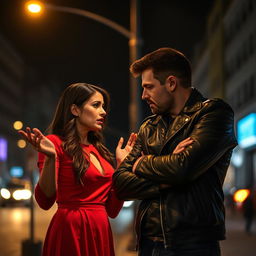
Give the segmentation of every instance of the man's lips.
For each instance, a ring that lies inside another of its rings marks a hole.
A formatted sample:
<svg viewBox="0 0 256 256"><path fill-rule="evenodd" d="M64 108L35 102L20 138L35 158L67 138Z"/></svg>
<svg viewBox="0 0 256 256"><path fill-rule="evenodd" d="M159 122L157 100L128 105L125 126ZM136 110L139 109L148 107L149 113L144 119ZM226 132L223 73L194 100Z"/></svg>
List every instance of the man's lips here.
<svg viewBox="0 0 256 256"><path fill-rule="evenodd" d="M155 103L151 101L147 101L147 103L149 106L154 105L155 107L156 104Z"/></svg>

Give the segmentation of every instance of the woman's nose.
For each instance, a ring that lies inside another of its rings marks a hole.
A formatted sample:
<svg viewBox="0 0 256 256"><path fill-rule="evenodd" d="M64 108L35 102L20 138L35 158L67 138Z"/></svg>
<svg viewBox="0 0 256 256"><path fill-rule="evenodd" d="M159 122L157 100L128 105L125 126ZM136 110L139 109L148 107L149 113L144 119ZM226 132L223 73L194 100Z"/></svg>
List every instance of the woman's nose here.
<svg viewBox="0 0 256 256"><path fill-rule="evenodd" d="M102 108L101 111L101 113L99 113L103 116L106 116L106 112L104 108Z"/></svg>

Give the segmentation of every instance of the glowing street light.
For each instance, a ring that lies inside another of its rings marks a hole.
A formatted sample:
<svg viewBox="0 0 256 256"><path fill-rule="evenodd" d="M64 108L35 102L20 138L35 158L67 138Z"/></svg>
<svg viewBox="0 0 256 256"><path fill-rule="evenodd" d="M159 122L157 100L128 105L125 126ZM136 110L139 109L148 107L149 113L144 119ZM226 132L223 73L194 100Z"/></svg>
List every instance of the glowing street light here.
<svg viewBox="0 0 256 256"><path fill-rule="evenodd" d="M41 10L41 6L37 4L32 4L28 5L28 10L33 13L39 13Z"/></svg>
<svg viewBox="0 0 256 256"><path fill-rule="evenodd" d="M55 5L46 3L42 3L39 1L31 1L27 2L26 7L29 12L39 14L43 9L47 9L62 12L69 13L85 17L93 20L111 28L124 36L129 39L129 59L131 63L137 59L140 55L140 47L141 43L140 32L140 25L138 17L139 9L139 4L140 0L130 0L130 30L129 30L113 21L102 16L82 9L60 6ZM139 90L140 87L138 78L134 78L130 73L130 98L129 113L130 131L137 131L139 124L141 120L140 95Z"/></svg>
<svg viewBox="0 0 256 256"><path fill-rule="evenodd" d="M33 14L37 14L41 13L42 10L44 5L39 1L28 1L25 6L27 10L28 11Z"/></svg>

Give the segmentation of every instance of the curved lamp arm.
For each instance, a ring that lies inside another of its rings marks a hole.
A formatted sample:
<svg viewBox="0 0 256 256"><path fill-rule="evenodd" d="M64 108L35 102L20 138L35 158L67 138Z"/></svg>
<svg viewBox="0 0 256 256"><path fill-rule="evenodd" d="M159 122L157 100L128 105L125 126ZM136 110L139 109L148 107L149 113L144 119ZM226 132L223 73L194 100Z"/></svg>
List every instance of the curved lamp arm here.
<svg viewBox="0 0 256 256"><path fill-rule="evenodd" d="M49 4L45 4L44 6L49 9L50 9L63 12L70 13L86 17L90 19L94 20L111 28L118 32L126 37L126 38L131 39L133 35L132 34L129 30L114 22L104 17L94 13L88 11L75 8L60 6L53 5Z"/></svg>

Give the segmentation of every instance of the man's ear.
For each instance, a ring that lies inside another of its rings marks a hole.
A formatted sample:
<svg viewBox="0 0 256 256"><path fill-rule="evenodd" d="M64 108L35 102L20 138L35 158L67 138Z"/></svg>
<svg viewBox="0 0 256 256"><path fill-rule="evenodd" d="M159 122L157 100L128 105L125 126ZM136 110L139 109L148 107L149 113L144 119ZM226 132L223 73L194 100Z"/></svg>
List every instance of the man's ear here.
<svg viewBox="0 0 256 256"><path fill-rule="evenodd" d="M169 92L172 92L176 90L178 83L177 77L176 77L172 75L171 75L167 77L166 81L167 85L167 89L171 91Z"/></svg>
<svg viewBox="0 0 256 256"><path fill-rule="evenodd" d="M73 104L72 103L70 110L73 115L77 117L79 116L80 112L80 110L77 105Z"/></svg>

